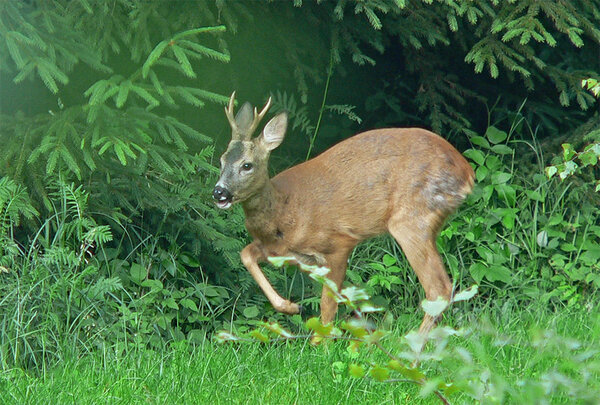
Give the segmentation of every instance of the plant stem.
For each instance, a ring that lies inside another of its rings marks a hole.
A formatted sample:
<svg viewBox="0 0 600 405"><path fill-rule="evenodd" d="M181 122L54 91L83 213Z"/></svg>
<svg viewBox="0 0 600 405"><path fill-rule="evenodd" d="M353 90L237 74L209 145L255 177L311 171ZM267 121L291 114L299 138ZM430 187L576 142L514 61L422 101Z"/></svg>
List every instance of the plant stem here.
<svg viewBox="0 0 600 405"><path fill-rule="evenodd" d="M328 69L328 73L325 87L322 101L316 126L313 135L310 140L309 147L305 160L308 160L312 151L320 126L325 106L330 80L332 76L334 60L333 59L333 51L330 54L330 60Z"/></svg>
<svg viewBox="0 0 600 405"><path fill-rule="evenodd" d="M389 379L382 382L391 383L411 383L423 386L425 384L422 382L410 379ZM439 390L434 390L433 393L441 400L443 404L447 405L451 404L450 403Z"/></svg>

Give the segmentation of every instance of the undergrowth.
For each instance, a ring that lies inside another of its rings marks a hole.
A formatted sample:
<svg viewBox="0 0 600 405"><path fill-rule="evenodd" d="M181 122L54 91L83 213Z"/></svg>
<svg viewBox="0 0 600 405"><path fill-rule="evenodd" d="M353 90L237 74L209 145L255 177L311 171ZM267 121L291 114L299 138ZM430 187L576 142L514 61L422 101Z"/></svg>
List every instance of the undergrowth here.
<svg viewBox="0 0 600 405"><path fill-rule="evenodd" d="M67 351L83 353L113 345L129 350L133 347L163 347L165 342L185 340L198 341L219 328L243 333L262 320L277 321L298 332L304 323L301 316L286 317L276 313L241 266L233 268L226 266L218 277L205 272L203 264L175 238L171 239L160 233L155 237L132 224L111 222L89 208L88 194L83 187L58 181L47 191L54 211L43 222L21 186L3 177L0 183L0 314L0 352L2 368L17 366L38 368L61 361ZM443 228L438 244L448 269L458 289L478 282L480 295L476 301L461 304L452 313L456 318L502 303L502 308L521 308L537 305L558 311L568 308L585 308L599 287L600 236L598 196L590 184L574 178L564 182L545 177L542 153L533 136L526 142L522 140L528 128L523 121L515 121L506 132L492 125L483 136L471 134L472 148L464 152L476 169L477 184L473 193ZM415 276L399 248L390 238L383 237L361 244L351 256L347 280L365 290L374 304L388 309L385 315L379 315L381 322L393 323L413 312L423 297ZM305 318L318 313L319 286L295 269L277 269L266 267L266 273L277 289L306 308ZM22 220L39 224L36 232L23 237ZM518 165L517 157L529 151L533 163L528 166ZM351 315L341 310L341 320Z"/></svg>

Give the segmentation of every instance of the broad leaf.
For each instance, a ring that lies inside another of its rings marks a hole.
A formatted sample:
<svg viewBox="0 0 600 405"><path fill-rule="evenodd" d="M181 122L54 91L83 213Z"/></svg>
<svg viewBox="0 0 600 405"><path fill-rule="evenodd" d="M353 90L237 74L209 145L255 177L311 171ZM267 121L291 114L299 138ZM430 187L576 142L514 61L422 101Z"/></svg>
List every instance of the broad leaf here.
<svg viewBox="0 0 600 405"><path fill-rule="evenodd" d="M435 301L425 300L421 301L421 306L425 312L429 315L433 317L437 317L448 307L449 303L447 300L442 297L438 297Z"/></svg>
<svg viewBox="0 0 600 405"><path fill-rule="evenodd" d="M463 290L454 295L453 300L453 302L465 301L470 299L476 295L478 291L478 285L474 285L469 288L465 290Z"/></svg>

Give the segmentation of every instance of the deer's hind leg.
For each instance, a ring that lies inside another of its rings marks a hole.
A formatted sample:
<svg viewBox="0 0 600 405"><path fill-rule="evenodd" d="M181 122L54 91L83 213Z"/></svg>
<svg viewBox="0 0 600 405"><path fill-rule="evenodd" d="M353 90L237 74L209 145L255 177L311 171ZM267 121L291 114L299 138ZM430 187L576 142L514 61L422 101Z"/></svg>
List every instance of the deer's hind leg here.
<svg viewBox="0 0 600 405"><path fill-rule="evenodd" d="M400 245L424 289L427 300L436 300L439 296L450 301L452 290L452 285L436 246L436 240L441 223L439 215L432 213L427 216L418 216L408 219L399 215L391 218L388 224L388 230ZM421 334L426 336L430 330L434 327L436 319L426 313L419 330Z"/></svg>

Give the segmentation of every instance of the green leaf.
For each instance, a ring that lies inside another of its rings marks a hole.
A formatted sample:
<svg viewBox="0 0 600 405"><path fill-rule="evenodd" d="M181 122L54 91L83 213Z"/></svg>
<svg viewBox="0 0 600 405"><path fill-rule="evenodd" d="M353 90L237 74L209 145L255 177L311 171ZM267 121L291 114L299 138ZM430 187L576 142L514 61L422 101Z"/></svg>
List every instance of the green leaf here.
<svg viewBox="0 0 600 405"><path fill-rule="evenodd" d="M536 237L536 241L538 245L539 246L543 248L548 246L548 232L544 230L541 230Z"/></svg>
<svg viewBox="0 0 600 405"><path fill-rule="evenodd" d="M516 199L516 190L511 186L507 184L498 184L494 188L496 192L501 199L506 201L509 206L514 206Z"/></svg>
<svg viewBox="0 0 600 405"><path fill-rule="evenodd" d="M564 163L564 165L560 166L559 178L560 177L562 181L563 180L570 176L574 174L579 166L573 160L569 160Z"/></svg>
<svg viewBox="0 0 600 405"><path fill-rule="evenodd" d="M141 281L147 277L147 272L146 268L139 264L135 262L131 264L130 271L130 276L133 281L137 283L141 282Z"/></svg>
<svg viewBox="0 0 600 405"><path fill-rule="evenodd" d="M386 267L392 266L392 265L396 264L397 261L395 257L390 255L386 253L383 257L382 261Z"/></svg>
<svg viewBox="0 0 600 405"><path fill-rule="evenodd" d="M503 184L507 182L511 179L512 175L512 174L504 172L494 172L496 173L492 173L491 180L492 180L492 184Z"/></svg>
<svg viewBox="0 0 600 405"><path fill-rule="evenodd" d="M570 243L564 243L560 245L560 249L565 252L574 252L578 250L578 249L574 244Z"/></svg>
<svg viewBox="0 0 600 405"><path fill-rule="evenodd" d="M173 297L168 297L162 301L164 307L170 308L175 310L179 310L180 309L179 306Z"/></svg>
<svg viewBox="0 0 600 405"><path fill-rule="evenodd" d="M369 303L362 303L360 306L360 312L365 313L367 313L380 312L384 310L383 308L375 306Z"/></svg>
<svg viewBox="0 0 600 405"><path fill-rule="evenodd" d="M545 170L546 176L550 179L556 174L558 170L556 166L547 166Z"/></svg>
<svg viewBox="0 0 600 405"><path fill-rule="evenodd" d="M399 362L398 360L393 359L388 362L388 368L390 368L392 370L399 372L404 370L408 367L406 367Z"/></svg>
<svg viewBox="0 0 600 405"><path fill-rule="evenodd" d="M492 265L486 270L485 276L488 280L493 282L496 281L501 281L505 283L510 283L512 278L513 274L511 270L504 266L496 265Z"/></svg>
<svg viewBox="0 0 600 405"><path fill-rule="evenodd" d="M425 312L429 315L433 317L437 317L448 307L449 303L447 300L442 297L438 297L435 301L428 300L424 300L421 302L421 306Z"/></svg>
<svg viewBox="0 0 600 405"><path fill-rule="evenodd" d="M392 370L399 372L403 376L411 380L419 382L423 381L425 379L425 375L419 369L406 367L396 360L390 360L388 363L388 367Z"/></svg>
<svg viewBox="0 0 600 405"><path fill-rule="evenodd" d="M386 271L386 266L381 263L375 262L371 263L368 263L369 267L377 271L384 272Z"/></svg>
<svg viewBox="0 0 600 405"><path fill-rule="evenodd" d="M341 290L341 295L347 298L350 302L355 303L361 301L367 300L370 298L364 289L359 288L355 286L351 286Z"/></svg>
<svg viewBox="0 0 600 405"><path fill-rule="evenodd" d="M455 15L449 13L447 17L449 29L453 32L459 31L458 30L458 23Z"/></svg>
<svg viewBox="0 0 600 405"><path fill-rule="evenodd" d="M361 339L365 337L368 333L367 329L369 326L366 321L358 319L352 319L347 322L342 322L341 328L347 331L354 337Z"/></svg>
<svg viewBox="0 0 600 405"><path fill-rule="evenodd" d="M486 132L486 136L492 144L497 144L506 140L508 136L506 132L502 131L497 128L493 126L489 126Z"/></svg>
<svg viewBox="0 0 600 405"><path fill-rule="evenodd" d="M352 377L356 378L360 378L364 377L365 373L365 371L363 367L359 365L355 364L350 364L348 368L349 373Z"/></svg>
<svg viewBox="0 0 600 405"><path fill-rule="evenodd" d="M247 318L254 318L258 316L260 312L260 311L256 305L251 305L253 306L246 307L243 311L243 315Z"/></svg>
<svg viewBox="0 0 600 405"><path fill-rule="evenodd" d="M292 264L293 265L297 264L297 261L295 257L291 256L282 256L278 257L268 257L267 259L273 266L278 267L283 267L284 265L288 265Z"/></svg>
<svg viewBox="0 0 600 405"><path fill-rule="evenodd" d="M423 335L413 330L405 335L405 339L413 353L421 353L426 341L426 337Z"/></svg>
<svg viewBox="0 0 600 405"><path fill-rule="evenodd" d="M164 288L163 283L159 280L149 279L145 279L147 280L142 281L140 285L143 287L148 288L152 291L154 292L158 292Z"/></svg>
<svg viewBox="0 0 600 405"><path fill-rule="evenodd" d="M599 261L600 263L600 246L596 245L583 252L580 257L580 260L583 262L593 266L593 265L598 263Z"/></svg>
<svg viewBox="0 0 600 405"><path fill-rule="evenodd" d="M502 223L506 229L513 230L516 219L518 210L516 208L510 209L512 208L505 208L507 209L502 209Z"/></svg>
<svg viewBox="0 0 600 405"><path fill-rule="evenodd" d="M15 31L4 32L4 37L5 43L10 54L13 60L19 69L22 69L26 64L26 63L22 56L20 49L20 45L18 45L16 40L13 38ZM35 65L31 62L31 67L33 68ZM30 67L29 71L33 70L31 68Z"/></svg>
<svg viewBox="0 0 600 405"><path fill-rule="evenodd" d="M571 144L567 143L565 143L561 145L563 150L563 159L566 161L570 160L574 157L575 153L576 153Z"/></svg>
<svg viewBox="0 0 600 405"><path fill-rule="evenodd" d="M198 312L198 308L195 302L192 300L188 298L184 298L179 302L181 306L195 312Z"/></svg>
<svg viewBox="0 0 600 405"><path fill-rule="evenodd" d="M453 298L453 302L465 301L470 299L476 295L478 291L478 285L474 285L469 288L465 290L460 291L459 293L455 294Z"/></svg>
<svg viewBox="0 0 600 405"><path fill-rule="evenodd" d="M485 160L485 156L480 150L472 149L468 149L462 154L468 158L474 161L476 164L480 166L484 164Z"/></svg>
<svg viewBox="0 0 600 405"><path fill-rule="evenodd" d="M487 176L489 172L489 170L487 167L480 165L482 166L477 167L476 171L475 172L477 181L480 182L484 180Z"/></svg>
<svg viewBox="0 0 600 405"><path fill-rule="evenodd" d="M485 202L488 202L491 198L493 194L494 188L492 185L488 185L483 188L483 190L482 195Z"/></svg>
<svg viewBox="0 0 600 405"><path fill-rule="evenodd" d="M487 139L483 137L479 136L471 136L470 139L473 144L488 149L490 148L490 145Z"/></svg>
<svg viewBox="0 0 600 405"><path fill-rule="evenodd" d="M477 283L480 283L484 277L488 269L488 267L484 265L484 264L480 262L475 262L477 263L472 263L469 267L469 273Z"/></svg>
<svg viewBox="0 0 600 405"><path fill-rule="evenodd" d="M261 325L270 331L274 333L279 336L286 338L293 338L293 335L288 331L283 328L277 323L272 323L262 322Z"/></svg>
<svg viewBox="0 0 600 405"><path fill-rule="evenodd" d="M250 332L250 336L263 343L267 343L270 341L269 337L265 335L256 329Z"/></svg>
<svg viewBox="0 0 600 405"><path fill-rule="evenodd" d="M491 148L492 152L496 153L500 155L506 155L511 154L515 151L513 149L505 145L495 145Z"/></svg>
<svg viewBox="0 0 600 405"><path fill-rule="evenodd" d="M189 253L183 253L179 255L179 257L180 261L186 266L190 267L195 268L201 267L201 264L199 260L193 254Z"/></svg>
<svg viewBox="0 0 600 405"><path fill-rule="evenodd" d="M488 247L486 246L477 246L475 249L481 259L483 259L486 263L490 263L492 260L493 251Z"/></svg>
<svg viewBox="0 0 600 405"><path fill-rule="evenodd" d="M317 317L313 317L306 321L306 327L321 336L328 336L331 332L333 328L334 327L331 325L324 326Z"/></svg>
<svg viewBox="0 0 600 405"><path fill-rule="evenodd" d="M375 366L369 372L372 378L377 381L380 382L386 381L389 377L389 369L379 366Z"/></svg>
<svg viewBox="0 0 600 405"><path fill-rule="evenodd" d="M529 199L540 202L544 202L544 198L540 192L536 190L525 190L526 194Z"/></svg>
<svg viewBox="0 0 600 405"><path fill-rule="evenodd" d="M22 82L25 79L30 76L33 71L36 68L35 63L31 62L27 63L13 79L13 82L17 84Z"/></svg>
<svg viewBox="0 0 600 405"><path fill-rule="evenodd" d="M486 158L485 166L492 172L496 172L502 168L503 166L502 161L495 155L488 155Z"/></svg>
<svg viewBox="0 0 600 405"><path fill-rule="evenodd" d="M584 152L582 152L579 156L579 158L585 167L586 166L590 165L592 166L596 165L598 162L598 157L594 152L593 150L588 150Z"/></svg>
<svg viewBox="0 0 600 405"><path fill-rule="evenodd" d="M103 145L99 150L98 153L100 156L105 153L106 150L112 146L113 146L113 141L105 137L102 138L102 139L98 141L98 144L102 142L100 141L106 141Z"/></svg>

